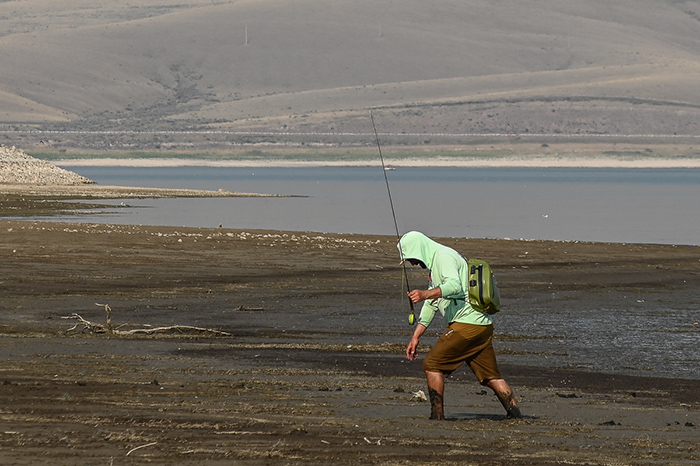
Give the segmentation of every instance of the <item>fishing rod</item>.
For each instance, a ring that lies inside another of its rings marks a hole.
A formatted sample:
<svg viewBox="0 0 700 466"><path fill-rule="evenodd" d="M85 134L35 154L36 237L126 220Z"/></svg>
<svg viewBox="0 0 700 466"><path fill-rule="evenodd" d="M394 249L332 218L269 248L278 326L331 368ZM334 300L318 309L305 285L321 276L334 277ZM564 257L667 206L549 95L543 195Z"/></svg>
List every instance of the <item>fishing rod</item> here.
<svg viewBox="0 0 700 466"><path fill-rule="evenodd" d="M379 139L372 112L370 110L370 116L375 136L376 142L383 171L393 218L397 239L400 243L400 236L396 217L391 192L387 175L387 172L382 153ZM409 283L402 249L399 247L400 256L403 276L407 290L407 291L411 291ZM409 299L410 308L409 325L414 325L415 321L415 313L413 300Z"/></svg>

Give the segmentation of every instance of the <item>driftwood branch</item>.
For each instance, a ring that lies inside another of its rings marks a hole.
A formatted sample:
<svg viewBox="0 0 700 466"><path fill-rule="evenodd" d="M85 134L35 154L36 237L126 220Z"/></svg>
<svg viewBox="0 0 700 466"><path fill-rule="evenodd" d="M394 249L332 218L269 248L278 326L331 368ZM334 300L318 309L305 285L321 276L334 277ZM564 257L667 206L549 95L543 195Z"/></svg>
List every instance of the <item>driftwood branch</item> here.
<svg viewBox="0 0 700 466"><path fill-rule="evenodd" d="M62 317L62 319L74 319L78 321L74 326L67 330L67 333L78 329L82 332L88 331L92 333L106 333L107 329L101 324L96 323L89 321L85 319L77 313L74 313L69 316Z"/></svg>
<svg viewBox="0 0 700 466"><path fill-rule="evenodd" d="M104 307L107 321L105 325L89 321L77 313L74 313L69 316L63 316L62 319L73 319L78 321L74 326L67 330L68 333L79 329L81 332L102 333L109 333L115 335L122 335L149 334L172 332L183 333L194 332L207 333L224 336L231 336L230 333L214 329L182 325L178 325L159 327L150 327L127 330L121 330L119 325L115 330L112 324L112 310L108 304L95 304L98 306Z"/></svg>
<svg viewBox="0 0 700 466"><path fill-rule="evenodd" d="M146 444L133 448L127 452L125 456L128 456L135 451L139 450L140 449L152 446L157 444L157 442L153 442Z"/></svg>
<svg viewBox="0 0 700 466"><path fill-rule="evenodd" d="M111 315L112 311L109 305L107 304L102 304L96 303L96 306L104 306L104 307L106 314L106 328L108 332L112 333L112 328Z"/></svg>
<svg viewBox="0 0 700 466"><path fill-rule="evenodd" d="M187 331L193 331L207 333L211 333L226 336L230 336L230 333L213 329L190 326L176 325L172 326L149 328L144 328L128 330L115 330L114 333L122 335L145 334L150 334L174 331L182 332Z"/></svg>
<svg viewBox="0 0 700 466"><path fill-rule="evenodd" d="M234 310L239 311L262 311L265 309L261 308L251 308L245 307L242 305L241 305Z"/></svg>

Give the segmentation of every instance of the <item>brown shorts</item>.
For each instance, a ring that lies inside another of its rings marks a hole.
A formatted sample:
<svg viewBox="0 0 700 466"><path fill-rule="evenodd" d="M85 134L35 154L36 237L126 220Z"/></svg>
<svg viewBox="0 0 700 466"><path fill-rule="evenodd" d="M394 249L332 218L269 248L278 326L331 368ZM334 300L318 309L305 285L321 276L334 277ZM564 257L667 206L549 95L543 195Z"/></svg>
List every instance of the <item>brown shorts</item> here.
<svg viewBox="0 0 700 466"><path fill-rule="evenodd" d="M493 325L486 326L457 323L452 323L427 355L422 366L424 371L439 372L449 375L461 365L466 362L482 384L491 379L498 379L502 378L498 369L494 351L492 345Z"/></svg>

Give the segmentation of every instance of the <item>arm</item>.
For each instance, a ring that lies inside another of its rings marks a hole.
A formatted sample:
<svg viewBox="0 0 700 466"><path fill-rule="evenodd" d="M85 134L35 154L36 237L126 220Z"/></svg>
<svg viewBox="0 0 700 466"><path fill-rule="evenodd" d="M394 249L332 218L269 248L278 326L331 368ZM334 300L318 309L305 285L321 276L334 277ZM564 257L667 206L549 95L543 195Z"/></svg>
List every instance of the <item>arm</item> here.
<svg viewBox="0 0 700 466"><path fill-rule="evenodd" d="M433 265L432 274L433 283L438 285L442 293L442 297L447 298L453 298L464 293L460 277L460 266L464 259L445 253L437 255Z"/></svg>
<svg viewBox="0 0 700 466"><path fill-rule="evenodd" d="M414 304L422 301L434 299L442 297L442 291L440 287L436 287L428 290L414 290L408 293L408 296Z"/></svg>
<svg viewBox="0 0 700 466"><path fill-rule="evenodd" d="M448 254L443 253L439 253L435 258L431 272L433 278L431 284L438 284L433 288L426 290L413 290L407 294L413 303L432 300L444 297L451 297L463 293L460 279L459 264L456 258Z"/></svg>
<svg viewBox="0 0 700 466"><path fill-rule="evenodd" d="M427 327L420 323L417 325L411 340L408 345L406 351L407 358L411 361L413 361L417 354L417 348L420 339L424 332L426 331Z"/></svg>

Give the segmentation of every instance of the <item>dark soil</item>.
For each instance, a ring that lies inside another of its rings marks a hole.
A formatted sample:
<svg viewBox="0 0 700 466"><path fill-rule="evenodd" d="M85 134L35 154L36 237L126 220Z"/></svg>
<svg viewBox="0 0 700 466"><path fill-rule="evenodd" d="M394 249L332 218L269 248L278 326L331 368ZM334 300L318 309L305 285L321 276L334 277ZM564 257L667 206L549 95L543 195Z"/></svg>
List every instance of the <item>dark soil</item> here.
<svg viewBox="0 0 700 466"><path fill-rule="evenodd" d="M305 233L0 221L0 353L4 362L0 378L0 463L17 465L238 464L404 464L623 465L698 464L697 428L699 424L697 381L590 372L563 367L523 366L502 360L501 371L517 392L525 419L508 421L495 397L475 382L468 370L460 369L446 385L446 422L428 421L429 406L415 395L426 388L419 362L408 363L403 353L410 335L395 242L391 237ZM612 295L644 287L657 294L672 293L675 300L694 302L700 273L697 247L443 239L447 243L488 259L499 274L499 285L514 307L545 299L553 286L567 293L567 306L607 305ZM75 319L74 313L93 323L106 324L105 303L112 309L112 327L119 331L176 326L168 331L134 335L90 332ZM199 327L227 333L199 331L177 326ZM675 264L661 273L655 264Z"/></svg>

